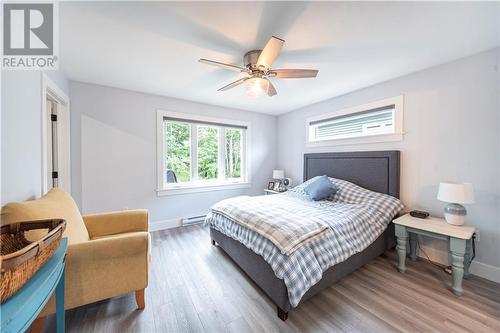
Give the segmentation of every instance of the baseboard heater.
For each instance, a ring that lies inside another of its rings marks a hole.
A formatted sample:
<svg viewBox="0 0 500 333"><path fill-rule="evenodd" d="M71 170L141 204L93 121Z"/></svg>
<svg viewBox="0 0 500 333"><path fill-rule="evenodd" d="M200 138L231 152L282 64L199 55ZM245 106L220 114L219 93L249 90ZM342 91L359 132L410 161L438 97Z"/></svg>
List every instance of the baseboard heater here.
<svg viewBox="0 0 500 333"><path fill-rule="evenodd" d="M194 224L198 224L203 222L206 216L207 215L202 215L198 216L195 216L186 218L182 218L181 221L182 226L192 225Z"/></svg>

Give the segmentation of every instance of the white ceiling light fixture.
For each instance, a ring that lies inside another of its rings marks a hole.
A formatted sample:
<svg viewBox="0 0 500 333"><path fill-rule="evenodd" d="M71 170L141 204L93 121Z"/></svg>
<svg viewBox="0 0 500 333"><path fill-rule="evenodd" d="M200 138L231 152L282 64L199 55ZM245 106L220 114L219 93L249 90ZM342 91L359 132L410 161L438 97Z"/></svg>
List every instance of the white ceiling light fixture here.
<svg viewBox="0 0 500 333"><path fill-rule="evenodd" d="M255 97L267 95L269 90L270 84L268 80L264 78L254 77L247 80L247 92L248 96Z"/></svg>
<svg viewBox="0 0 500 333"><path fill-rule="evenodd" d="M293 78L314 78L318 75L318 70L312 69L270 69L273 63L277 57L285 41L277 37L272 36L265 46L263 50L253 50L246 53L243 58L244 67L201 58L199 62L220 67L224 69L244 73L249 75L220 88L218 91L225 91L237 86L247 81L247 94L252 97L268 95L269 96L274 96L278 93L268 78L288 79Z"/></svg>

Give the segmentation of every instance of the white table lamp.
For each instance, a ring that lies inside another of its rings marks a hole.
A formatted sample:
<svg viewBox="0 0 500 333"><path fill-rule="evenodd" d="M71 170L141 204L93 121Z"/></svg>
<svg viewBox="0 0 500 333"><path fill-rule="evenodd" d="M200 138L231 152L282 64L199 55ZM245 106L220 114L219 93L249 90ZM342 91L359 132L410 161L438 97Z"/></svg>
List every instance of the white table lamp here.
<svg viewBox="0 0 500 333"><path fill-rule="evenodd" d="M273 177L271 178L276 179L284 179L285 177L284 170L273 170Z"/></svg>
<svg viewBox="0 0 500 333"><path fill-rule="evenodd" d="M470 183L442 182L439 185L437 199L441 201L449 203L444 209L444 215L447 222L453 225L464 225L465 219L467 212L465 208L462 204L469 204L474 203L474 196L472 184Z"/></svg>

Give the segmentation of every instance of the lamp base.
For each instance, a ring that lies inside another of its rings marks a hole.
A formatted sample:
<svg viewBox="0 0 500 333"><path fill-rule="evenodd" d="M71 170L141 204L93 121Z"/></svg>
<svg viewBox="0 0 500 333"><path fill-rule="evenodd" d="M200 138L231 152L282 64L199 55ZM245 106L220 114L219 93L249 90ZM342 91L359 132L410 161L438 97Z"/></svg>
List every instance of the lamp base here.
<svg viewBox="0 0 500 333"><path fill-rule="evenodd" d="M459 204L453 203L449 203L444 209L444 215L445 219L449 224L454 225L461 226L465 224L465 217L467 213L465 207Z"/></svg>

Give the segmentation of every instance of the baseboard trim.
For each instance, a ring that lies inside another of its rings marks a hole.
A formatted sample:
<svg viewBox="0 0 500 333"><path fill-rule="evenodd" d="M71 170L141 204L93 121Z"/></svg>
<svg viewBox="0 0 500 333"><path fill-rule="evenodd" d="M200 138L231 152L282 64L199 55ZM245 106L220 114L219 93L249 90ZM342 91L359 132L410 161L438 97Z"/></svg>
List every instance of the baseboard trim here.
<svg viewBox="0 0 500 333"><path fill-rule="evenodd" d="M470 273L477 276L481 277L494 282L500 283L500 267L494 266L473 260L470 267ZM429 255L429 259L434 262L444 265L449 265L448 260L448 252L426 246L422 246L424 251ZM417 252L417 256L423 259L427 260L427 257L419 250Z"/></svg>
<svg viewBox="0 0 500 333"><path fill-rule="evenodd" d="M182 226L181 218L174 218L172 219L161 220L155 221L150 221L149 224L149 231L151 232L168 229L174 228Z"/></svg>
<svg viewBox="0 0 500 333"><path fill-rule="evenodd" d="M500 283L500 268L498 267L475 261L475 260L471 263L470 272L473 274L494 282Z"/></svg>

